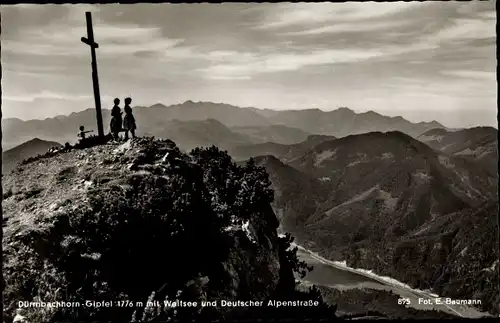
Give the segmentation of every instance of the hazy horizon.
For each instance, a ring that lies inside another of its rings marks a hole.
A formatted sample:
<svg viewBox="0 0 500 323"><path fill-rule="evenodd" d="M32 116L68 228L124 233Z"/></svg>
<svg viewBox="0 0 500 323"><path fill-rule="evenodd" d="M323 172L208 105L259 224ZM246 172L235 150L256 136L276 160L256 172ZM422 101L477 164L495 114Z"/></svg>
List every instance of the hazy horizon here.
<svg viewBox="0 0 500 323"><path fill-rule="evenodd" d="M159 103L169 106L190 100L220 102L242 107L282 110L317 109L328 111L344 106L360 113L371 111L391 117L400 116L412 122L429 122L434 120L448 127L497 126L495 2L417 2L371 3L190 4L30 5L2 6L2 57L3 83L2 112L4 118L41 119L70 114L94 107L91 76L89 47L80 41L80 37L86 36L85 11L93 11L94 35L100 46L97 50L102 108L111 109L113 97L132 96L134 105L147 106Z"/></svg>
<svg viewBox="0 0 500 323"><path fill-rule="evenodd" d="M66 115L62 114L42 118L24 119L15 117L9 118L2 118L5 119L18 119L23 121L42 120L60 117L69 116L70 114L84 112L88 110L95 110L95 106L91 108L87 108L83 110L79 111L72 112ZM436 120L424 121L415 121L409 120L405 118L407 120L414 123L425 122L438 122L447 128L452 129L457 127L450 127L446 124L443 123ZM194 103L204 103L225 104L232 105L232 104L224 102L197 101L193 101ZM349 108L347 107L338 107L338 108L326 111L327 110L317 109L325 112L330 112L342 108ZM242 109L247 108L253 108L261 110L265 110L254 107L242 107L234 106ZM491 127L498 129L498 125L491 125ZM466 128L481 127L481 125L477 126L468 127ZM353 110L354 112L359 113L365 113L370 111L361 112L357 112ZM176 103L172 105L186 103L184 102ZM293 111L307 110L305 109L298 109ZM160 102L158 102L152 105L159 104L164 104ZM109 110L111 109L106 107L102 109ZM392 116L387 116L383 114L380 114L387 117L391 117ZM145 108L151 107L153 105L144 107ZM170 105L164 105L167 107L172 106ZM135 106L132 104L133 108ZM291 109L287 111L292 111ZM187 101L191 101L193 100L189 100ZM285 110L280 110L283 111Z"/></svg>

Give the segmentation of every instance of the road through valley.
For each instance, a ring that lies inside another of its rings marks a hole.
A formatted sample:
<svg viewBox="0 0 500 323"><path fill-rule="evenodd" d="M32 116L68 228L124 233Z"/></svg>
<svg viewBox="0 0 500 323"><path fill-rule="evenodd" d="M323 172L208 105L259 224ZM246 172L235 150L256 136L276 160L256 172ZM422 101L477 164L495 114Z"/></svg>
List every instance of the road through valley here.
<svg viewBox="0 0 500 323"><path fill-rule="evenodd" d="M306 275L302 280L307 283L340 289L340 290L353 288L383 290L391 292L410 302L406 306L421 310L437 310L446 312L464 318L476 318L490 316L488 313L484 313L471 306L467 305L446 304L446 298L435 295L429 292L416 290L404 285L404 284L371 274L344 266L340 263L330 261L297 245L298 249L297 254L300 260L304 261L308 264L314 266L314 270ZM395 306L405 306L396 302Z"/></svg>

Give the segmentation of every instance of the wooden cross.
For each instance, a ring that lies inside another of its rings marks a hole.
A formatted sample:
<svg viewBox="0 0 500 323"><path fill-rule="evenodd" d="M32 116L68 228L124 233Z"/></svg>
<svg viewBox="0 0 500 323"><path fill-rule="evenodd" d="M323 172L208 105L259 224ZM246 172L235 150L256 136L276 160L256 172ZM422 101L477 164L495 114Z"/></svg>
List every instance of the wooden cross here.
<svg viewBox="0 0 500 323"><path fill-rule="evenodd" d="M91 12L86 12L87 34L87 38L83 37L81 39L82 42L90 46L91 52L91 58L92 74L93 86L95 102L97 123L98 136L102 138L104 137L103 120L102 121L101 107L99 86L97 68L96 56L95 49L100 47L94 40L94 36L93 33Z"/></svg>

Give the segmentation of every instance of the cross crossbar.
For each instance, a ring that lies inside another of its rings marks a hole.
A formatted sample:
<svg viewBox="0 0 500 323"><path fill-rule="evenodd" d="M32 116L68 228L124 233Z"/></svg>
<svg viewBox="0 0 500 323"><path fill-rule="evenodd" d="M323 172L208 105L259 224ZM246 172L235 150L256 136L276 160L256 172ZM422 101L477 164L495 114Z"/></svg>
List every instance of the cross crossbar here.
<svg viewBox="0 0 500 323"><path fill-rule="evenodd" d="M92 42L86 38L85 37L81 37L81 41L86 44L97 49L98 47L99 49L99 47L98 43L94 42Z"/></svg>

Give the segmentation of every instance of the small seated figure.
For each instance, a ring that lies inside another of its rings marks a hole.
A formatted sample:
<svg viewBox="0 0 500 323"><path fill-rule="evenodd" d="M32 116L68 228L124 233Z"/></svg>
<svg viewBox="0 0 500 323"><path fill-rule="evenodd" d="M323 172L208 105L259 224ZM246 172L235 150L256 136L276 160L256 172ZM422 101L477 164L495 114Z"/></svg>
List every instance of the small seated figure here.
<svg viewBox="0 0 500 323"><path fill-rule="evenodd" d="M94 131L92 130L86 131L84 130L84 126L80 126L80 131L78 135L81 139L80 138L80 142L84 141L86 138L86 133L89 133Z"/></svg>
<svg viewBox="0 0 500 323"><path fill-rule="evenodd" d="M70 152L73 148L69 142L66 142L64 146L61 150L63 152Z"/></svg>

